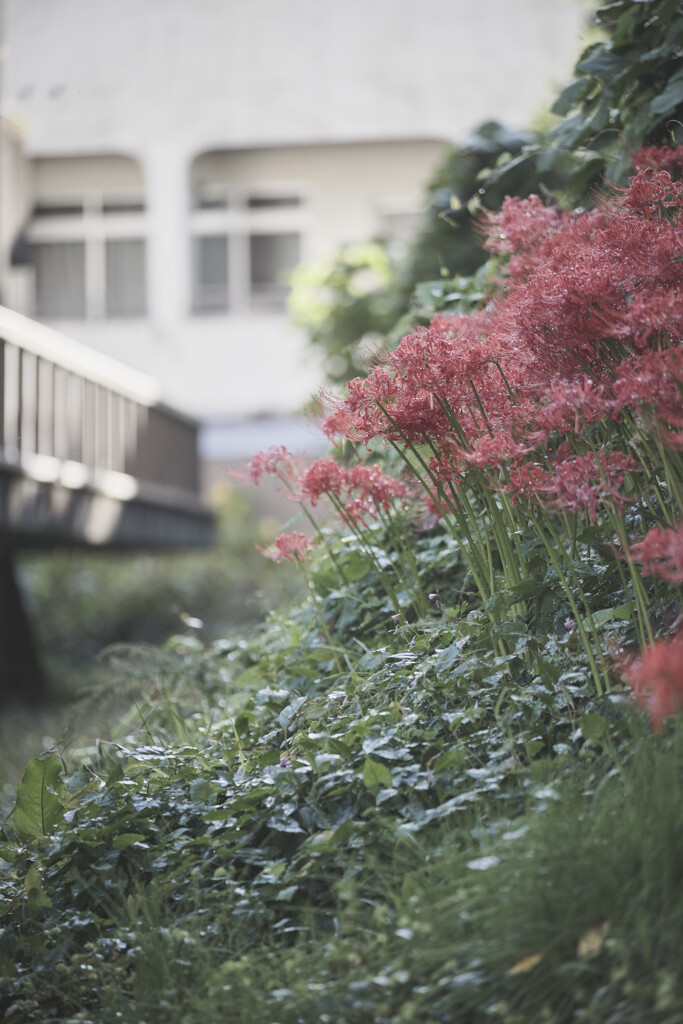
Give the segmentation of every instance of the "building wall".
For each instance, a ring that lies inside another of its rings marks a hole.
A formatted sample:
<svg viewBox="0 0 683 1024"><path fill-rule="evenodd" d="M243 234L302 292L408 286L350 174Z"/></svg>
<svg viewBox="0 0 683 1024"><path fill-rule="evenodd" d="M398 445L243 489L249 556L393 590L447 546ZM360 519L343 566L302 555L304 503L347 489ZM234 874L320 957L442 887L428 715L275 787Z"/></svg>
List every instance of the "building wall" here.
<svg viewBox="0 0 683 1024"><path fill-rule="evenodd" d="M0 267L0 283L15 309L36 313L36 280L61 252L48 246L68 242L76 273L84 260L86 279L82 314L43 318L61 330L160 379L165 399L194 415L215 420L296 410L323 379L317 359L280 311L255 307L249 289L249 239L255 233L297 233L300 258L314 259L385 229L389 218L419 212L422 192L447 141L456 141L491 116L514 127L525 126L567 76L575 55L583 14L576 0L349 0L340 5L327 0L23 0L4 0L3 108L21 128L26 172L9 174L24 210L34 204L45 209L29 228L28 239L48 248L38 269ZM197 300L198 237L228 238L230 310L199 311ZM119 268L137 274L145 308L131 316L109 315L110 259L118 243ZM290 208L254 208L249 197L258 192L299 198ZM227 190L224 205L197 207L205 188ZM107 214L108 197L124 203L126 197L140 201L141 209ZM84 213L74 216L49 207L82 200ZM15 234L21 225L5 215L3 231ZM71 271L62 264L66 290Z"/></svg>
<svg viewBox="0 0 683 1024"><path fill-rule="evenodd" d="M172 137L190 154L229 144L236 147L312 142L434 137L455 140L491 115L514 126L524 126L569 71L584 13L574 0L333 0L5 0L6 66L4 102L25 119L28 154L113 151L131 155Z"/></svg>

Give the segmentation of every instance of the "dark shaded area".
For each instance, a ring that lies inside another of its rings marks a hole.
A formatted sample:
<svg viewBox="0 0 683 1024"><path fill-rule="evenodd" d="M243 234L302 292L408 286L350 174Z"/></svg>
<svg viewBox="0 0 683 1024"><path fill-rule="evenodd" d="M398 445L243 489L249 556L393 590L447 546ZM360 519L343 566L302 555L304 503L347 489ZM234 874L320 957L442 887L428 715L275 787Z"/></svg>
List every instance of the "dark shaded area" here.
<svg viewBox="0 0 683 1024"><path fill-rule="evenodd" d="M46 698L46 681L39 662L34 636L17 581L13 553L6 545L0 548L0 706L19 701L26 703L38 703Z"/></svg>

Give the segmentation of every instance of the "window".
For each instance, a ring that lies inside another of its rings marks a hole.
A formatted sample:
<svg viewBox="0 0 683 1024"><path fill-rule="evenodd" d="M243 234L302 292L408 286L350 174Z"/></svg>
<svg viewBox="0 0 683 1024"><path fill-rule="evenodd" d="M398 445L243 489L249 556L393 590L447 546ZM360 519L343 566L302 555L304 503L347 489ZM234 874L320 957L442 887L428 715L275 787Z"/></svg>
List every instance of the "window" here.
<svg viewBox="0 0 683 1024"><path fill-rule="evenodd" d="M62 317L77 319L84 318L86 311L85 280L85 244L81 242L47 242L33 245L33 255L35 271L35 296L36 314L40 317Z"/></svg>
<svg viewBox="0 0 683 1024"><path fill-rule="evenodd" d="M195 276L193 293L194 297L194 308L196 312L226 312L228 308L228 235L219 235L194 238L194 258Z"/></svg>
<svg viewBox="0 0 683 1024"><path fill-rule="evenodd" d="M82 200L41 201L36 205L28 232L35 272L35 313L41 319L87 319L140 317L146 314L146 253L144 204L138 195L105 195L89 191Z"/></svg>
<svg viewBox="0 0 683 1024"><path fill-rule="evenodd" d="M106 281L106 316L110 318L143 316L146 310L145 297L145 244L143 239L107 239L105 245Z"/></svg>
<svg viewBox="0 0 683 1024"><path fill-rule="evenodd" d="M250 258L251 303L253 308L266 309L276 309L284 307L288 289L286 278L287 272L299 263L299 235L295 233L251 235L249 240Z"/></svg>
<svg viewBox="0 0 683 1024"><path fill-rule="evenodd" d="M288 290L287 275L300 261L302 253L303 203L299 196L283 192L246 192L223 186L204 186L196 191L193 218L193 311L198 314L253 311L275 312L283 310Z"/></svg>

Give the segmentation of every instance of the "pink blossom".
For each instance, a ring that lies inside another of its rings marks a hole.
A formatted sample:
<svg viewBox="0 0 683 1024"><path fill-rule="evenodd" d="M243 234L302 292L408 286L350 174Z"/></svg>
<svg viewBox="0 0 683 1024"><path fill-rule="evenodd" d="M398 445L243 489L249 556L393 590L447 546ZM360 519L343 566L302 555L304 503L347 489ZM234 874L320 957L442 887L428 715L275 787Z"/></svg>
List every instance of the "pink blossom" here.
<svg viewBox="0 0 683 1024"><path fill-rule="evenodd" d="M305 534L295 531L288 534L282 534L277 537L271 549L257 548L263 555L279 563L284 559L291 561L298 560L304 562L306 554L313 548L311 540Z"/></svg>

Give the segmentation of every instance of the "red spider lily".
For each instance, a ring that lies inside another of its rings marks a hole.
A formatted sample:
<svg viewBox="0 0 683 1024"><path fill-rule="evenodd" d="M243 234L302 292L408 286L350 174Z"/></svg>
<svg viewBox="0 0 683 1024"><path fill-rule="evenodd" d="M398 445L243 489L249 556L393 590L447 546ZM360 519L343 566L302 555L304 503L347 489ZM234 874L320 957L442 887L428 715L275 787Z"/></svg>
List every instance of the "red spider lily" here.
<svg viewBox="0 0 683 1024"><path fill-rule="evenodd" d="M622 511L626 504L635 499L623 495L622 488L627 474L636 470L636 465L630 457L618 452L612 452L608 455L598 451L597 456L591 453L581 456L572 456L553 464L551 482L540 489L543 500L551 504L560 511L583 513L588 512L590 520L594 523L599 506L610 506Z"/></svg>
<svg viewBox="0 0 683 1024"><path fill-rule="evenodd" d="M302 533L294 531L288 534L282 534L276 538L273 547L269 549L257 548L261 554L279 563L285 559L289 561L297 560L302 562L306 560L306 556L313 546L309 537Z"/></svg>
<svg viewBox="0 0 683 1024"><path fill-rule="evenodd" d="M424 497L424 504L427 514L427 520L425 523L425 528L430 528L434 523L440 519L447 519L450 513L450 510L445 501L437 501L430 493Z"/></svg>
<svg viewBox="0 0 683 1024"><path fill-rule="evenodd" d="M479 468L499 466L502 462L517 461L523 456L529 453L530 449L519 443L509 431L501 431L493 436L485 435L480 438L473 452L464 455L465 460Z"/></svg>
<svg viewBox="0 0 683 1024"><path fill-rule="evenodd" d="M665 718L683 709L683 632L670 641L658 641L646 649L640 657L632 661L624 673L626 680L632 688L636 701L650 713L654 731L660 731Z"/></svg>
<svg viewBox="0 0 683 1024"><path fill-rule="evenodd" d="M683 172L683 146L675 149L666 146L658 147L644 147L632 156L633 165L636 172L645 171L654 168L667 171L674 177L679 177Z"/></svg>
<svg viewBox="0 0 683 1024"><path fill-rule="evenodd" d="M508 483L504 488L511 496L513 503L518 503L520 498L529 499L538 498L541 494L545 493L550 485L550 474L540 465L536 463L525 463L511 470Z"/></svg>
<svg viewBox="0 0 683 1024"><path fill-rule="evenodd" d="M559 211L554 207L546 206L538 195L532 195L527 198L505 197L500 213L485 212L479 223L479 228L484 237L486 248L491 252L513 254L518 251L532 249L557 226L561 216Z"/></svg>
<svg viewBox="0 0 683 1024"><path fill-rule="evenodd" d="M561 458L553 460L547 469L536 463L526 463L514 468L510 471L508 484L504 488L516 502L519 498L535 499L562 512L587 513L594 522L599 507L608 506L622 510L631 499L621 492L627 473L636 471L637 466L630 457L616 451L608 456L601 452L596 455L589 453L583 456L567 455L565 450L561 450Z"/></svg>
<svg viewBox="0 0 683 1024"><path fill-rule="evenodd" d="M584 376L582 380L570 381L552 381L547 389L548 400L535 408L536 429L541 431L536 435L539 439L551 432L580 434L587 424L599 422L613 415L615 402L607 396L606 384L596 384L591 378Z"/></svg>
<svg viewBox="0 0 683 1024"><path fill-rule="evenodd" d="M680 385L683 380L683 348L679 346L675 349L660 351L649 351L622 361L617 368L617 378L614 385L615 408L628 407L638 409L645 407L653 409L656 417L664 423L674 427L683 427L683 402Z"/></svg>
<svg viewBox="0 0 683 1024"><path fill-rule="evenodd" d="M626 308L612 308L601 313L605 335L619 340L632 341L635 348L641 350L645 348L662 333L673 339L679 339L683 334L683 291L676 283L667 285L654 285L645 292L634 294Z"/></svg>
<svg viewBox="0 0 683 1024"><path fill-rule="evenodd" d="M671 175L668 171L647 169L639 171L634 178L630 179L628 187L624 190L620 200L621 204L626 208L634 211L649 219L660 214L665 209L680 208L683 198L683 183L672 181Z"/></svg>
<svg viewBox="0 0 683 1024"><path fill-rule="evenodd" d="M247 468L249 476L254 484L259 484L264 474L269 475L275 475L293 482L295 475L294 456L283 446L274 446L269 449L256 453L249 462Z"/></svg>
<svg viewBox="0 0 683 1024"><path fill-rule="evenodd" d="M440 485L447 484L455 484L461 482L467 467L463 459L463 452L456 444L446 445L430 458L429 465L430 476L434 482Z"/></svg>
<svg viewBox="0 0 683 1024"><path fill-rule="evenodd" d="M454 440L464 453L476 451L483 435L509 433L517 447L545 441L549 432L580 433L586 424L620 416L626 406L649 405L669 427L677 427L680 402L669 360L680 359L680 346L676 356L645 352L652 363L605 358L607 338L633 351L657 341L665 330L676 342L683 327L683 226L677 218L683 203L683 190L665 171L634 176L625 192L610 195L598 210L560 214L535 197L524 200L507 199L500 214L488 216L489 248L526 254L524 266L511 267L507 287L487 308L469 316L436 316L431 325L405 338L366 379L350 382L348 396L327 420L328 431L342 429L349 437L367 442L378 435L400 446L430 443L441 448Z"/></svg>
<svg viewBox="0 0 683 1024"><path fill-rule="evenodd" d="M332 456L323 459L319 459L312 463L303 473L300 482L301 496L309 500L314 507L323 495L340 495L344 485L344 469Z"/></svg>
<svg viewBox="0 0 683 1024"><path fill-rule="evenodd" d="M683 583L683 522L675 528L652 528L642 541L631 546L631 560L642 564L645 572L658 577L672 583Z"/></svg>
<svg viewBox="0 0 683 1024"><path fill-rule="evenodd" d="M345 467L329 457L315 461L301 476L299 498L310 501L312 506L316 506L322 496L331 496L338 499L352 521L358 521L368 514L376 520L380 511L388 511L394 499L408 497L408 489L405 484L384 474L378 465L360 465Z"/></svg>

